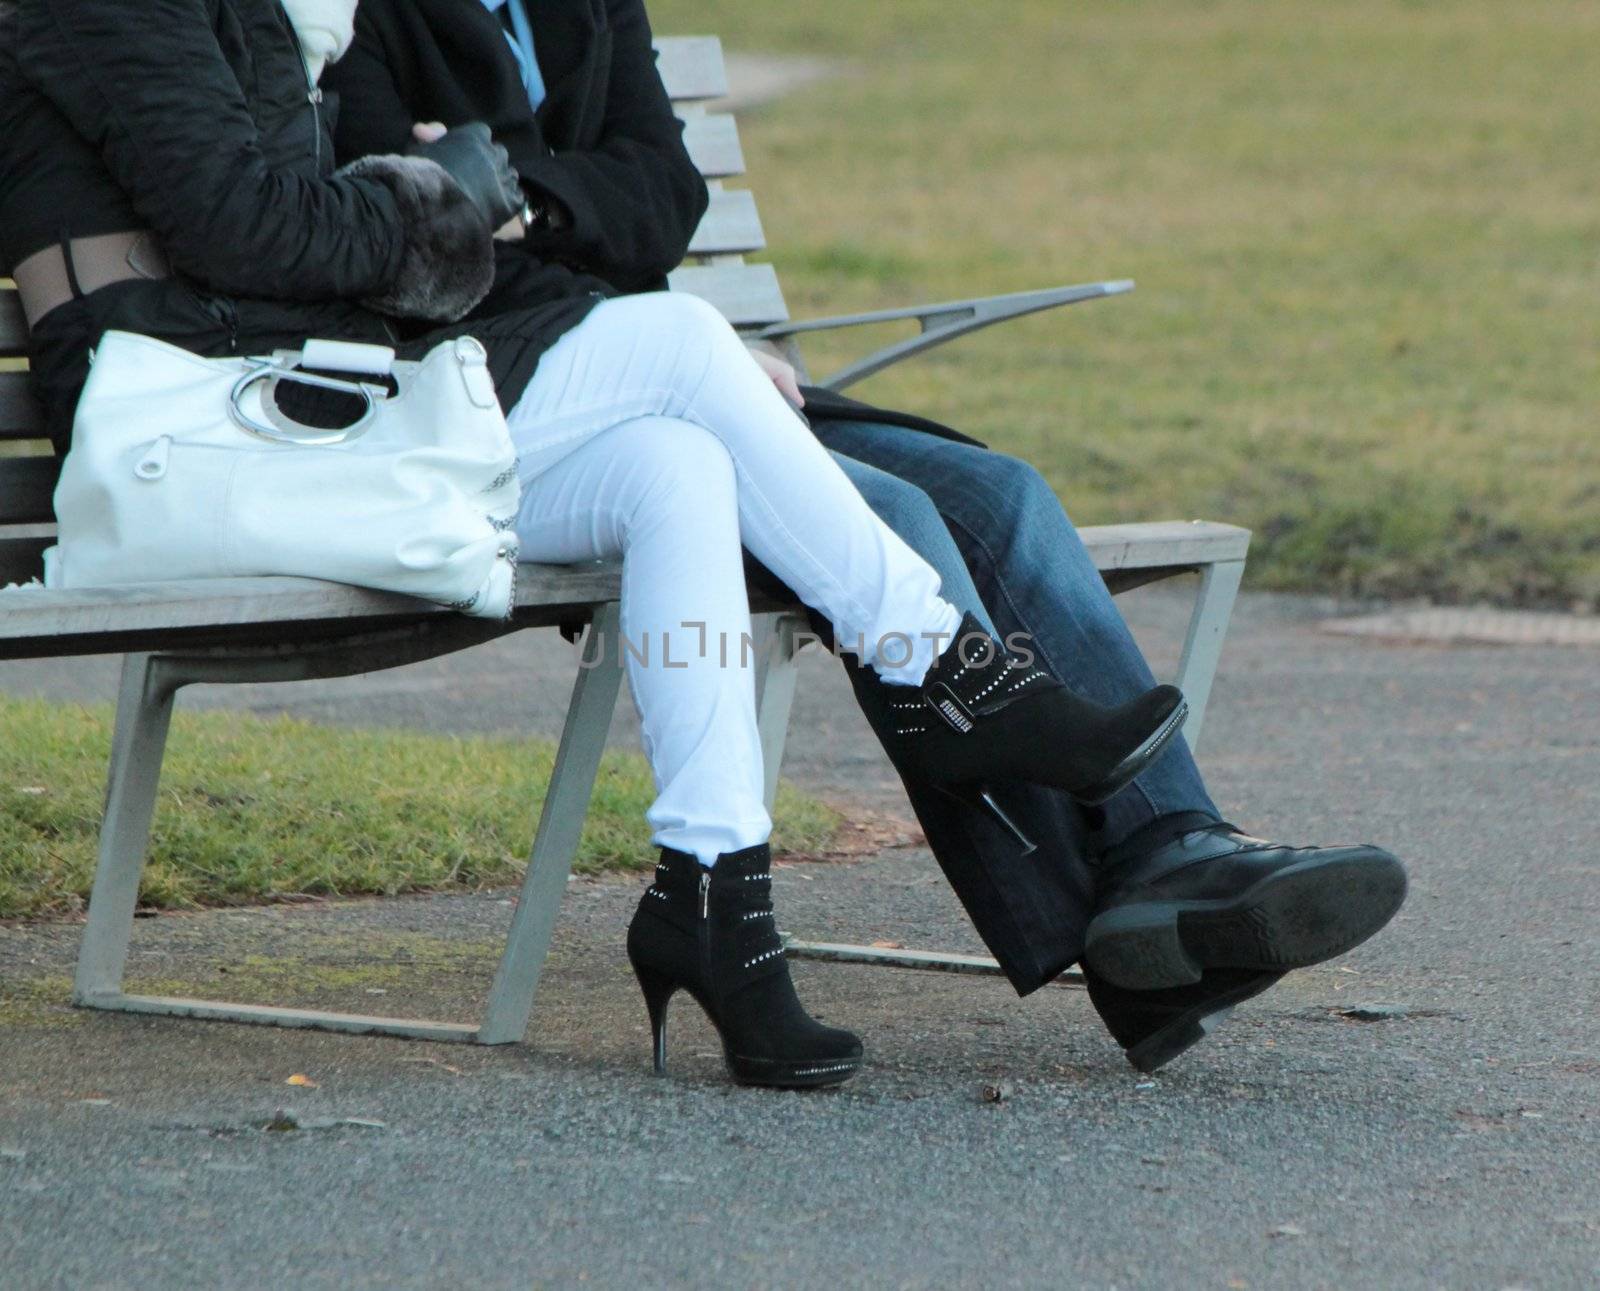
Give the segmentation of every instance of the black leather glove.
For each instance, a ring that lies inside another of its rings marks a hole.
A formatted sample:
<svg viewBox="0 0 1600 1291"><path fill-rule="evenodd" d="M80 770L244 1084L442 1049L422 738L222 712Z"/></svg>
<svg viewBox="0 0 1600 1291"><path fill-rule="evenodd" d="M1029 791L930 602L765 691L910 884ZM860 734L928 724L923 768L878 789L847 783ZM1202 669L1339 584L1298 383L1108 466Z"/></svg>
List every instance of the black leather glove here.
<svg viewBox="0 0 1600 1291"><path fill-rule="evenodd" d="M493 141L488 125L476 122L452 129L436 141L426 143L414 142L407 151L410 155L434 161L446 170L488 221L491 231L497 230L523 209L525 201L518 175L510 164L506 149Z"/></svg>

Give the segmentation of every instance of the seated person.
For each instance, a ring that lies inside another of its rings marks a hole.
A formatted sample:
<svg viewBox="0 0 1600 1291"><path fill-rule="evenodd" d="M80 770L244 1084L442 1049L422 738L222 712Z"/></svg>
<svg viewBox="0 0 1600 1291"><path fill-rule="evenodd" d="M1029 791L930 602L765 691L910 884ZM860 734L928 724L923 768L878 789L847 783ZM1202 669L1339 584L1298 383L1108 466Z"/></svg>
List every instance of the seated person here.
<svg viewBox="0 0 1600 1291"><path fill-rule="evenodd" d="M70 452L75 409L95 345L110 328L147 334L202 356L256 355L316 338L390 341L407 332L400 356L415 357L469 329L481 339L517 457L521 502L511 529L522 558L555 563L622 557L621 627L631 643L698 628L704 641L742 642L750 627L742 548L748 548L853 647L881 703L930 714L896 732L896 757L941 793L981 797L1003 781L1038 782L1085 799L1114 792L1169 745L1183 718L1182 695L1156 686L1113 708L1086 699L1014 654L941 593L939 575L875 516L718 313L692 296L616 293L603 279L550 265L524 307L460 324L494 284L492 234L524 204L515 173L481 124L453 131L408 155L367 156L336 172L309 46L303 50L279 0L37 0L0 6L0 258L13 272L29 325L33 383L47 404L50 437ZM646 815L661 853L656 879L629 928L627 949L650 1013L658 1068L664 1066L666 1005L687 989L718 1028L733 1077L755 1085L825 1086L849 1079L863 1059L858 1037L810 1018L795 995L772 912L762 754L750 676L712 650L641 656L613 641L627 668L658 793ZM961 723L930 720L937 704L964 714Z"/></svg>
<svg viewBox="0 0 1600 1291"><path fill-rule="evenodd" d="M146 333L208 356L266 352L314 337L405 342L403 357L467 330L483 340L521 462L523 505L515 529L525 559L562 562L621 555L623 626L633 640L694 621L734 641L749 627L739 547L749 548L858 653L855 684L880 711L903 714L886 739L906 777L942 800L993 804L1032 787L1077 805L1112 796L1170 745L1183 709L1171 687L1143 686L1111 706L1016 657L942 587L939 573L875 517L716 313L692 299L656 293L620 297L605 276L530 256L516 307L462 321L497 281L490 240L524 201L504 151L468 127L401 154L364 157L335 174L320 99L278 0L36 0L0 7L0 257L13 268L30 322L34 379L62 448L93 345L109 327ZM860 1040L813 1021L796 1000L772 923L760 752L748 679L708 658L682 669L628 665L659 793L648 814L662 862L629 932L628 949L647 1001L661 1064L667 1000L687 988L717 1024L735 1078L758 1084L837 1084L860 1067ZM1374 848L1296 856L1226 833L1212 815L1161 810L1117 843L1092 850L1110 882L1100 895L1058 907L1089 924L1087 949L1105 1001L1128 994L1122 1013L1166 1053L1231 997L1265 987L1282 968L1333 953L1381 926L1404 891L1399 863ZM942 858L969 886L998 888L987 932L1017 914L1015 847L1006 854L980 848ZM1030 929L1018 954L1078 954L1082 947ZM565 11L579 51L597 12ZM1071 882L1080 871L1053 864L1035 889ZM885 645L903 636L913 647L892 657Z"/></svg>
<svg viewBox="0 0 1600 1291"><path fill-rule="evenodd" d="M1081 958L1093 1003L1137 1067L1153 1070L1195 1043L1232 1005L1268 989L1285 971L1341 954L1383 927L1402 901L1406 882L1398 861L1376 847L1298 848L1250 837L1223 821L1186 746L1179 742L1122 791L1095 806L1049 786L1017 782L994 788L992 805L940 792L897 752L900 715L864 668L850 669L863 708L900 772L932 848L985 941L1020 993L1032 991ZM362 0L352 49L326 79L340 100L336 142L342 159L404 151L450 127L486 122L519 173L528 208L498 234L496 288L477 311L484 318L538 296L540 278L564 268L601 278L621 292L657 290L684 255L708 199L657 71L643 0ZM1057 497L1034 468L917 416L868 407L827 391L802 391L813 432L879 515L939 572L943 594L1001 640L1025 640L1048 673L1101 704L1125 703L1155 681ZM791 371L770 360L767 369L794 396Z"/></svg>

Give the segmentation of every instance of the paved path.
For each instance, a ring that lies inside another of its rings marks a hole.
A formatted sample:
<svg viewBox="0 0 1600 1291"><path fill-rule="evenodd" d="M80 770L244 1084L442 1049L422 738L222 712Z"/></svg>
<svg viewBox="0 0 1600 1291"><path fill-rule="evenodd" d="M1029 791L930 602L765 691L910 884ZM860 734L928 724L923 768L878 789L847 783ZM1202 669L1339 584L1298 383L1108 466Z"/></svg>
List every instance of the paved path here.
<svg viewBox="0 0 1600 1291"><path fill-rule="evenodd" d="M727 1084L704 1021L680 1003L669 1079L649 1076L643 1013L622 954L621 932L638 887L634 880L573 883L528 1045L491 1051L81 1014L62 1006L78 929L68 924L0 927L0 1279L5 1288L112 1286L474 1286L1341 1287L1586 1288L1600 1284L1600 884L1599 655L1586 649L1396 646L1317 634L1318 602L1257 596L1243 602L1214 702L1203 762L1220 800L1255 830L1307 839L1384 840L1413 863L1413 898L1389 932L1336 964L1293 975L1158 1079L1132 1073L1076 989L1052 988L1020 1002L998 981L798 964L802 992L819 1012L867 1034L872 1067L843 1091L811 1096L742 1090ZM164 988L462 1017L483 991L509 910L503 893L165 917L140 923L132 973ZM556 725L569 656L531 636L466 656L350 682L197 694L198 701L288 707L320 719L482 730ZM808 934L965 946L972 940L925 851L910 846L848 864L781 868L776 892L785 925ZM809 663L789 765L807 785L874 807L895 805L887 768L867 747L841 678L819 657ZM106 698L111 668L0 666L0 688ZM1127 604L1152 653L1167 659L1183 607L1171 595L1146 590ZM1403 1005L1403 1015L1365 1024L1340 1014L1358 1004ZM302 1129L264 1130L286 1108Z"/></svg>

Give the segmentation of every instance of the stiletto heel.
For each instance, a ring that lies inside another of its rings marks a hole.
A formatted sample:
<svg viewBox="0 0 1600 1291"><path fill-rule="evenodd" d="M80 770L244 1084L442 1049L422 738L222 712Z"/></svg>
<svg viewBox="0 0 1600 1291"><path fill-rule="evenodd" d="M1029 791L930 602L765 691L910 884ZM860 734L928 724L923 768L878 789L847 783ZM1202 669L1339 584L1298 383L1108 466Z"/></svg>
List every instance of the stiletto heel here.
<svg viewBox="0 0 1600 1291"><path fill-rule="evenodd" d="M996 824L1012 836L1025 856L1035 851L1037 846L993 796L989 786L981 782L943 786L943 791L949 796L989 815Z"/></svg>
<svg viewBox="0 0 1600 1291"><path fill-rule="evenodd" d="M729 1071L741 1083L785 1087L821 1087L847 1081L861 1066L862 1044L853 1033L821 1024L806 1012L795 992L770 905L769 851L763 845L721 856L713 868L702 867L694 856L664 848L654 884L644 895L628 930L628 953L651 1019L655 1071L665 1071L666 1015L670 998L679 989L689 991L717 1029Z"/></svg>
<svg viewBox="0 0 1600 1291"><path fill-rule="evenodd" d="M666 1025L668 1005L679 985L670 977L634 962L633 968L645 1000L652 1033L654 1071L658 1074L666 1074Z"/></svg>

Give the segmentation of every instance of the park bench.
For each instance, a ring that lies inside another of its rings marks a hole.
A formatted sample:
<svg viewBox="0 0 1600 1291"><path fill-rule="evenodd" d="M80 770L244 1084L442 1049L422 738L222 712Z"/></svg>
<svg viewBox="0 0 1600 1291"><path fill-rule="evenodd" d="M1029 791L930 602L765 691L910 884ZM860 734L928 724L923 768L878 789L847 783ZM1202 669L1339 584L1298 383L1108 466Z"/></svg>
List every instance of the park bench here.
<svg viewBox="0 0 1600 1291"><path fill-rule="evenodd" d="M516 631L584 622L614 640L618 629L619 570L612 562L576 566L527 566L519 580L514 616L506 624L470 619L409 598L312 580L268 578L173 582L83 590L46 590L34 584L0 591L0 659L124 655L96 872L74 985L73 1002L91 1008L497 1044L523 1037L617 698L621 673L615 666L579 668L519 901L481 1021L472 1025L126 994L122 982L175 692L194 683L245 683L350 676L433 658ZM752 195L721 183L745 170L734 120L706 105L728 93L721 47L714 37L659 41L661 71L686 128L688 148L712 189L710 208L691 246L691 261L671 276L672 288L708 299L748 337L764 339L800 362L795 338L809 331L895 320L916 322L919 332L816 384L840 388L901 360L982 327L1051 307L1120 293L1132 284L1105 283L810 322L791 322L773 267L743 261L766 244ZM1249 531L1224 524L1170 521L1085 528L1081 535L1113 592L1178 575L1199 575L1199 589L1177 677L1192 707L1186 735L1197 739L1247 551ZM57 471L25 373L13 362L0 381L0 588L37 579L53 532L51 497ZM775 793L796 679L795 644L806 623L796 607L752 589L752 606L762 638L757 689L769 802ZM956 968L993 968L993 962L967 957L794 943L817 955ZM26 330L14 290L0 288L0 358L19 359L26 353Z"/></svg>

